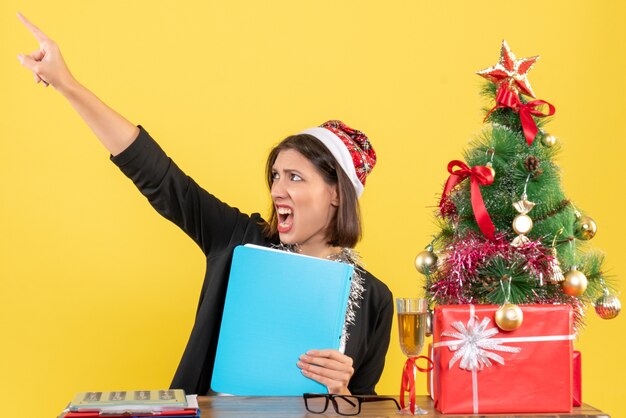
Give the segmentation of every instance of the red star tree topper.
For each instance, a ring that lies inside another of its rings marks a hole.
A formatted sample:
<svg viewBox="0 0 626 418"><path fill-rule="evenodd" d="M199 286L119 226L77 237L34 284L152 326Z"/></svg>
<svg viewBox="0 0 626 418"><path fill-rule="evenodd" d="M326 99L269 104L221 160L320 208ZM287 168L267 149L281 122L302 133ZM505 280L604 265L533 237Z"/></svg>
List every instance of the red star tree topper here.
<svg viewBox="0 0 626 418"><path fill-rule="evenodd" d="M517 59L510 49L506 41L503 39L499 62L493 66L477 72L477 74L496 84L499 88L502 84L506 84L512 89L518 92L534 98L535 95L526 76L535 63L539 58L539 56Z"/></svg>

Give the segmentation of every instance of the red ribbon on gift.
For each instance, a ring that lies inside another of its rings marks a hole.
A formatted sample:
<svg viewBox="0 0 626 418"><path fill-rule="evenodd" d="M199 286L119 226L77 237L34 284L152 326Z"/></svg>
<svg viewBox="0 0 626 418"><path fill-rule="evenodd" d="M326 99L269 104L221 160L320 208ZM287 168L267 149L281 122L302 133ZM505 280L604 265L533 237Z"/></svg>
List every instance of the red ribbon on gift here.
<svg viewBox="0 0 626 418"><path fill-rule="evenodd" d="M430 371L434 368L434 364L431 359L425 356L409 357L404 365L400 391L400 405L402 409L405 409L405 392L409 392L409 407L412 415L415 413L416 404L415 399L416 398L415 391L415 374L414 370L416 369L421 372L426 372ZM420 359L425 359L428 363L428 368L421 368L415 362Z"/></svg>
<svg viewBox="0 0 626 418"><path fill-rule="evenodd" d="M519 114L520 120L527 143L530 146L533 142L538 132L538 128L535 121L532 116L541 117L553 116L555 112L555 107L551 104L543 100L536 100L526 103L522 103L517 92L503 83L499 88L496 95L496 106L490 110L484 120L490 116L492 112L499 108L510 108ZM547 105L549 109L548 113L541 112L538 107L542 105Z"/></svg>
<svg viewBox="0 0 626 418"><path fill-rule="evenodd" d="M485 166L475 166L471 168L463 162L458 160L453 160L448 165L448 171L450 175L446 183L439 205L441 210L446 203L449 194L454 187L467 177L470 177L471 187L471 199L474 215L478 225L483 235L492 240L495 232L495 227L486 209L479 186L492 184L494 180L493 174L489 168ZM458 168L455 172L454 168Z"/></svg>

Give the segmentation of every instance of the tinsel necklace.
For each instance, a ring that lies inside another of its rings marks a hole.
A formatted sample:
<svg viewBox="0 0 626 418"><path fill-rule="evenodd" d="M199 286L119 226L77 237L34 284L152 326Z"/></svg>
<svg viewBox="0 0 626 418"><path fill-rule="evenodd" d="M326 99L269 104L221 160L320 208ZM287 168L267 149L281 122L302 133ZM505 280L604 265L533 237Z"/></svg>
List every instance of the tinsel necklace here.
<svg viewBox="0 0 626 418"><path fill-rule="evenodd" d="M354 269L351 280L351 284L346 313L341 336L339 352L345 353L346 342L349 340L349 334L347 330L348 326L355 324L356 312L360 306L360 302L363 298L363 293L365 292L364 281L362 274L364 270L358 252L350 248L343 247L340 252L331 254L325 258L329 260L340 262L352 265ZM272 248L278 249L284 251L296 253L301 253L298 244L281 244L272 244Z"/></svg>

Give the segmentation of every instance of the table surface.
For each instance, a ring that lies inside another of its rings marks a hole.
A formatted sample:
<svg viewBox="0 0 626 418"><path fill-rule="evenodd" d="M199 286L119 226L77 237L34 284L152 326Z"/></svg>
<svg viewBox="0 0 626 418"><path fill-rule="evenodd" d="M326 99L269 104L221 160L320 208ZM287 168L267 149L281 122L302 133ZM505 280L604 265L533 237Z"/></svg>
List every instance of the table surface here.
<svg viewBox="0 0 626 418"><path fill-rule="evenodd" d="M304 417L311 418L333 416L337 416L330 404L326 414L313 414L306 411L302 397L246 397L224 396L204 396L198 398L201 411L201 418L229 418L240 417L263 418ZM572 413L494 415L447 415L441 414L434 410L432 399L426 396L417 396L417 404L429 412L421 417L462 417L481 416L509 418L526 416L535 417L558 418L562 417L579 418L589 417L600 418L609 418L609 415L590 406L585 404L581 407L575 407ZM363 404L360 417L392 417L396 418L400 416L393 402L388 401Z"/></svg>

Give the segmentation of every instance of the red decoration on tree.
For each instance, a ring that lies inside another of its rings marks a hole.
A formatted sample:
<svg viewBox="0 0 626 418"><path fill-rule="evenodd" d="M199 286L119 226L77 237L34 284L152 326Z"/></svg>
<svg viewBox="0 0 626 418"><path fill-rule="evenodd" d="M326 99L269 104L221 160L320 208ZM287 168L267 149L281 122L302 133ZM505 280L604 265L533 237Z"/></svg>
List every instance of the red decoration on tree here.
<svg viewBox="0 0 626 418"><path fill-rule="evenodd" d="M485 78L500 87L504 85L515 91L529 96L534 98L535 96L527 77L528 73L535 63L540 57L536 56L528 58L516 59L505 40L503 40L501 50L500 59L498 63L491 67L477 72L477 74Z"/></svg>
<svg viewBox="0 0 626 418"><path fill-rule="evenodd" d="M494 179L492 171L488 167L482 166L475 166L471 168L463 162L458 160L453 160L448 165L448 171L450 175L446 183L439 205L441 212L448 211L448 205L449 194L456 185L466 178L470 176L471 192L471 200L475 218L481 231L487 238L492 239L495 232L495 227L486 209L480 190L480 185L489 185L493 183Z"/></svg>
<svg viewBox="0 0 626 418"><path fill-rule="evenodd" d="M543 100L534 100L527 103L522 103L517 93L511 90L505 85L501 85L498 89L496 96L496 106L489 111L485 118L485 120L490 116L492 112L499 108L510 108L514 111L519 114L522 127L528 146L531 146L538 132L536 123L532 116L541 117L553 116L555 112L555 107L551 104ZM547 105L549 109L548 113L541 112L538 107L543 105Z"/></svg>

